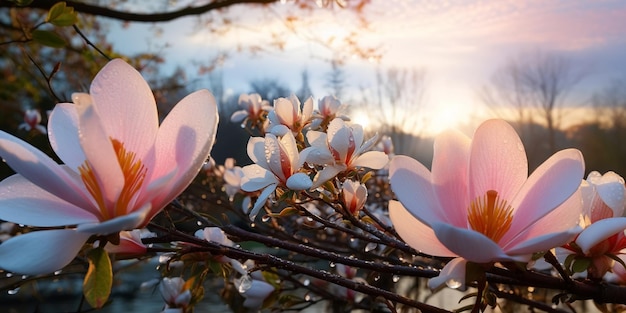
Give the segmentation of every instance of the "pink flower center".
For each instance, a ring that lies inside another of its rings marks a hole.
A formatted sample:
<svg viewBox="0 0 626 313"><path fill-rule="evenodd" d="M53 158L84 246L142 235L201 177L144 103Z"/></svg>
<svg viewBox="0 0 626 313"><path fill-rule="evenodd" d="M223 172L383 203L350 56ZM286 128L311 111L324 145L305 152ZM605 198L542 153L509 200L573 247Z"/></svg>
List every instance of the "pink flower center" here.
<svg viewBox="0 0 626 313"><path fill-rule="evenodd" d="M479 196L471 202L468 212L468 221L472 229L483 234L497 243L510 228L513 220L512 211L512 207L504 200L499 198L497 192L493 190L488 190L484 196Z"/></svg>
<svg viewBox="0 0 626 313"><path fill-rule="evenodd" d="M115 139L111 139L112 144L122 171L124 178L124 185L115 203L111 204L107 204L102 188L96 176L87 160L79 168L81 178L85 186L96 202L101 213L100 220L105 221L116 217L125 215L133 200L135 195L140 189L144 181L147 170L140 160L136 158L136 154L125 149L124 144Z"/></svg>

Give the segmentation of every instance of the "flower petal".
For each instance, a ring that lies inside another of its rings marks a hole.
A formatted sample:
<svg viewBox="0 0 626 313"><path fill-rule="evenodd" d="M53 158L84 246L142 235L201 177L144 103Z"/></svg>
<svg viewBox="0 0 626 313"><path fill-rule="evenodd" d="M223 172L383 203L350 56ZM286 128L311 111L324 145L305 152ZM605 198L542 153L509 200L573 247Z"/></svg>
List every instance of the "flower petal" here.
<svg viewBox="0 0 626 313"><path fill-rule="evenodd" d="M296 111L295 104L287 98L279 98L274 101L274 111L273 111L275 115L277 120L282 124L288 127L290 127L294 124L294 120Z"/></svg>
<svg viewBox="0 0 626 313"><path fill-rule="evenodd" d="M362 154L351 163L351 166L356 167L363 167L373 169L380 169L384 167L389 161L389 157L385 153L381 151L369 151L363 154Z"/></svg>
<svg viewBox="0 0 626 313"><path fill-rule="evenodd" d="M619 232L623 232L626 228L626 217L617 217L613 218L609 218L600 220L593 223L583 230L575 241L578 246L582 249L583 253L586 253L597 244L606 239Z"/></svg>
<svg viewBox="0 0 626 313"><path fill-rule="evenodd" d="M289 189L296 190L305 190L310 189L313 183L307 174L303 173L295 173L287 179L286 184L286 185Z"/></svg>
<svg viewBox="0 0 626 313"><path fill-rule="evenodd" d="M612 209L614 217L622 216L626 202L624 183L624 178L613 172L607 172L599 178L595 186L597 191L604 203Z"/></svg>
<svg viewBox="0 0 626 313"><path fill-rule="evenodd" d="M431 226L435 234L441 243L452 252L469 261L477 263L486 263L496 261L505 261L512 260L497 244L487 237L480 233L469 229L455 227L445 223L433 223Z"/></svg>
<svg viewBox="0 0 626 313"><path fill-rule="evenodd" d="M15 273L30 275L35 275L51 273L64 267L72 261L89 237L90 235L76 232L74 229L62 229L56 230L35 231L14 237L0 244L0 268Z"/></svg>
<svg viewBox="0 0 626 313"><path fill-rule="evenodd" d="M445 212L439 205L432 188L431 181L431 174L424 165L409 157L403 156L396 156L389 162L389 177L391 186L398 199L410 213L423 223L429 226L433 223L448 220Z"/></svg>
<svg viewBox="0 0 626 313"><path fill-rule="evenodd" d="M151 205L148 203L138 211L125 215L100 223L81 224L77 226L76 230L81 233L103 235L113 234L121 231L134 229L143 223L147 215L150 211Z"/></svg>
<svg viewBox="0 0 626 313"><path fill-rule="evenodd" d="M551 232L551 233L539 236L530 237L530 239L520 243L510 248L506 249L506 253L511 256L526 255L530 259L533 253L547 251L553 248L561 246L573 240L578 233L582 230L579 225L565 231L559 232Z"/></svg>
<svg viewBox="0 0 626 313"><path fill-rule="evenodd" d="M314 178L314 182L312 186L312 188L316 188L320 186L326 182L327 181L333 178L338 174L346 169L346 166L343 164L339 164L335 165L329 165L325 166L322 170L318 172Z"/></svg>
<svg viewBox="0 0 626 313"><path fill-rule="evenodd" d="M167 192L152 201L152 210L160 210L183 191L191 182L199 172L204 162L208 158L215 139L218 121L217 106L213 95L207 90L199 90L183 98L169 113L159 128L155 144L155 151L156 161L154 170L156 174L151 175L153 179L170 172L177 168L176 176L172 179L172 183L167 186Z"/></svg>
<svg viewBox="0 0 626 313"><path fill-rule="evenodd" d="M10 222L32 226L41 227L61 226L97 222L98 218L91 213L51 194L29 181L19 174L7 178L0 182L0 220L10 221Z"/></svg>
<svg viewBox="0 0 626 313"><path fill-rule="evenodd" d="M91 202L82 186L82 182L75 180L62 166L58 164L45 154L29 144L0 130L0 157L15 171L41 188L73 204L78 207L87 208L92 206Z"/></svg>
<svg viewBox="0 0 626 313"><path fill-rule="evenodd" d="M153 93L145 80L138 71L121 59L114 59L105 65L96 76L91 84L90 93L94 101L94 105L100 117L107 134L112 138L122 142L142 159L151 148L157 135L158 123L157 109Z"/></svg>
<svg viewBox="0 0 626 313"><path fill-rule="evenodd" d="M468 192L468 173L470 149L470 139L463 134L457 131L446 131L435 138L432 167L432 182L434 191L442 208L446 208L447 212L448 222L457 227L463 227L467 225L467 209L470 202Z"/></svg>
<svg viewBox="0 0 626 313"><path fill-rule="evenodd" d="M493 119L485 122L479 126L474 135L471 145L469 175L470 179L469 192L470 201L484 195L490 190L496 190L501 199L512 200L528 176L528 163L522 142L512 126L502 120Z"/></svg>
<svg viewBox="0 0 626 313"><path fill-rule="evenodd" d="M242 168L244 175L241 180L241 189L248 192L256 191L262 189L271 184L278 184L278 179L274 175L274 174L262 167L257 164L252 164Z"/></svg>
<svg viewBox="0 0 626 313"><path fill-rule="evenodd" d="M404 241L413 248L419 251L433 256L450 257L456 257L457 255L446 248L437 238L432 229L421 222L417 219L397 201L391 200L389 203L389 215L395 229Z"/></svg>
<svg viewBox="0 0 626 313"><path fill-rule="evenodd" d="M580 151L573 149L566 149L556 153L537 168L531 175L511 203L515 211L510 230L501 240L501 242L508 242L513 237L530 227L541 218L545 216L567 200L578 190L584 174L584 163ZM575 212L582 213L582 206Z"/></svg>
<svg viewBox="0 0 626 313"><path fill-rule="evenodd" d="M464 291L466 280L466 269L467 261L462 258L455 258L448 262L444 267L438 276L433 278L429 279L428 283L428 287L432 290L438 289L445 284L449 285L449 287L454 287Z"/></svg>
<svg viewBox="0 0 626 313"><path fill-rule="evenodd" d="M247 153L251 160L263 168L269 170L269 166L267 163L265 155L265 137L251 137L248 142L247 147Z"/></svg>
<svg viewBox="0 0 626 313"><path fill-rule="evenodd" d="M55 107L49 117L48 126L49 130L48 134L50 143L57 156L74 171L78 172L78 167L83 164L86 158L81 147L80 143L78 127L78 114L75 105L70 103L58 103Z"/></svg>
<svg viewBox="0 0 626 313"><path fill-rule="evenodd" d="M233 113L230 118L230 121L236 123L242 122L247 116L248 118L248 112L245 110L240 110Z"/></svg>
<svg viewBox="0 0 626 313"><path fill-rule="evenodd" d="M256 217L260 210L265 204L270 195L276 190L277 185L275 184L271 184L266 187L261 193L258 197L252 209L249 214L249 217L252 222Z"/></svg>

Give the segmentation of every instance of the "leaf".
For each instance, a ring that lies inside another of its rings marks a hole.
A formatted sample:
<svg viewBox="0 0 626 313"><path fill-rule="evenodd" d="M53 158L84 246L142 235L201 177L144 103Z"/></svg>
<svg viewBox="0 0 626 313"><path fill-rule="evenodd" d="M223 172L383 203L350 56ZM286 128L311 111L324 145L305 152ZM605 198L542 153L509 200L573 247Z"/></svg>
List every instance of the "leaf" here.
<svg viewBox="0 0 626 313"><path fill-rule="evenodd" d="M592 264L591 260L588 258L578 258L573 262L572 267L572 271L576 273L582 272L588 269Z"/></svg>
<svg viewBox="0 0 626 313"><path fill-rule="evenodd" d="M83 283L83 294L88 303L94 308L102 308L107 301L111 292L112 282L112 269L110 260L108 255L103 248L96 248L88 252L87 256L89 263L89 267Z"/></svg>
<svg viewBox="0 0 626 313"><path fill-rule="evenodd" d="M57 34L51 31L39 30L34 30L32 33L32 39L37 42L46 46L57 48L63 48L66 44L65 40Z"/></svg>
<svg viewBox="0 0 626 313"><path fill-rule="evenodd" d="M71 26L77 22L77 13L75 12L73 7L67 7L65 2L58 2L49 11L45 21L50 23L56 26Z"/></svg>

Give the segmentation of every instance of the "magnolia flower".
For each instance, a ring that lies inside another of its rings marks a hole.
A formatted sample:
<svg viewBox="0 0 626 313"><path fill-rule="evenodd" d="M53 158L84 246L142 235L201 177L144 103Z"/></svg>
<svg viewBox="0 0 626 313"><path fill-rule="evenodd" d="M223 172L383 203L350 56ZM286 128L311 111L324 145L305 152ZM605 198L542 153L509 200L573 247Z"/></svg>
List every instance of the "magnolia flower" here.
<svg viewBox="0 0 626 313"><path fill-rule="evenodd" d="M238 101L238 104L242 109L234 112L231 116L231 121L236 123L241 122L247 119L251 121L258 121L262 116L263 112L272 110L272 108L267 100L263 100L259 94L256 93L252 94L241 94Z"/></svg>
<svg viewBox="0 0 626 313"><path fill-rule="evenodd" d="M318 187L341 172L352 169L362 167L374 169L381 169L388 163L389 159L383 152L377 151L367 151L373 146L376 141L376 136L364 142L363 143L364 136L362 127L357 124L349 126L340 118L336 118L329 123L327 133L316 131L311 131L307 132L306 136L311 146L306 148L301 152L305 157L307 162L314 164L324 165L324 168L315 176L313 187Z"/></svg>
<svg viewBox="0 0 626 313"><path fill-rule="evenodd" d="M527 160L522 142L510 125L500 120L485 121L476 131L473 140L458 132L452 131L444 132L435 139L432 173L416 160L405 156L394 156L389 166L391 187L400 202L392 201L389 205L390 216L393 224L402 238L415 249L431 255L457 258L447 264L437 279L431 279L429 286L434 288L446 282L452 287L462 287L465 281L465 262L486 263L502 261L515 261L528 262L534 252L545 251L568 242L581 230L578 224L582 210L580 194L577 190L584 173L584 165L581 153L574 149L567 149L556 153L541 165L528 177Z"/></svg>
<svg viewBox="0 0 626 313"><path fill-rule="evenodd" d="M241 187L243 191L250 192L263 189L249 215L252 220L255 217L268 198L274 192L278 186L283 186L293 190L305 190L311 188L312 182L306 173L298 172L304 163L304 158L300 157L295 139L293 133L288 132L280 138L270 133L266 134L265 138L257 137L251 137L248 143L247 150L249 156L255 164L250 165L243 167L244 176L241 182Z"/></svg>
<svg viewBox="0 0 626 313"><path fill-rule="evenodd" d="M256 267L254 261L248 259L243 265L237 261L233 260L231 263L234 269L242 275L241 277L234 280L234 284L238 292L245 298L243 306L250 309L258 309L262 307L264 300L276 289L272 285L266 282L263 277L261 271L255 271L248 273L247 269Z"/></svg>
<svg viewBox="0 0 626 313"><path fill-rule="evenodd" d="M347 116L343 115L338 115L343 107L343 106L339 100L333 96L326 96L318 101L318 110L314 111L313 119L311 125L311 129L316 129L320 127L324 128L329 122L335 118L340 118L345 121L349 121L350 120Z"/></svg>
<svg viewBox="0 0 626 313"><path fill-rule="evenodd" d="M40 124L42 120L41 114L38 110L32 109L27 109L24 114L24 122L19 125L17 129L23 129L27 131L30 131L34 129L45 135L47 132L46 128Z"/></svg>
<svg viewBox="0 0 626 313"><path fill-rule="evenodd" d="M120 237L120 243L117 245L111 243L107 243L104 248L107 252L115 254L119 257L143 255L147 252L147 247L142 242L142 238L153 237L157 235L153 233L146 230L135 229L131 231L123 231L119 233Z"/></svg>
<svg viewBox="0 0 626 313"><path fill-rule="evenodd" d="M622 217L626 203L624 178L613 172L608 172L603 175L595 171L588 175L587 180L583 180L580 187L583 198L584 216L583 225L584 229L578 236L573 243L564 246L566 254L575 254L591 261L587 271L588 276L600 279L613 267L614 261L612 257L621 253L626 247L626 217Z"/></svg>
<svg viewBox="0 0 626 313"><path fill-rule="evenodd" d="M158 212L188 186L208 156L214 140L218 117L215 102L211 94L205 90L195 92L182 99L159 126L155 101L149 86L138 72L122 60L117 59L108 63L93 80L89 94L81 93L72 95L73 103L59 103L50 115L48 129L50 144L57 155L65 164L59 165L42 152L17 138L0 131L0 156L18 173L0 182L0 219L37 227L63 227L67 228L36 231L15 237L0 246L0 268L24 274L37 274L53 272L68 264L91 235L108 235L145 226Z"/></svg>
<svg viewBox="0 0 626 313"><path fill-rule="evenodd" d="M268 117L270 124L269 132L281 137L290 131L296 134L302 131L303 128L309 123L313 113L313 99L311 98L307 99L302 107L300 101L295 95L292 95L288 98L279 98L274 101L274 109L268 113Z"/></svg>
<svg viewBox="0 0 626 313"><path fill-rule="evenodd" d="M343 181L341 196L342 194L342 200L346 208L350 213L357 216L359 212L363 207L367 199L367 190L366 186L358 182L350 180Z"/></svg>
<svg viewBox="0 0 626 313"><path fill-rule="evenodd" d="M376 146L375 148L377 151L381 151L385 153L387 155L391 157L394 156L394 148L393 143L391 137L390 137L386 135L382 136L379 142Z"/></svg>
<svg viewBox="0 0 626 313"><path fill-rule="evenodd" d="M166 277L160 282L159 289L161 294L163 298L166 303L165 309L184 308L189 305L192 297L190 290L185 285L185 280L179 277L170 278Z"/></svg>

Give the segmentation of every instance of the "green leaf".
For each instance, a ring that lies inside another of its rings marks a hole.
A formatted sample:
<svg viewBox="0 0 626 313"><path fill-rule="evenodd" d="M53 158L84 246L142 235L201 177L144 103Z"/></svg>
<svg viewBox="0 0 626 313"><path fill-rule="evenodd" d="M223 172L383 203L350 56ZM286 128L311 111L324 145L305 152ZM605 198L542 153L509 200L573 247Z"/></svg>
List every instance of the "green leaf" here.
<svg viewBox="0 0 626 313"><path fill-rule="evenodd" d="M45 21L50 23L56 26L71 26L77 22L77 13L75 12L73 7L67 7L65 2L58 2L49 11Z"/></svg>
<svg viewBox="0 0 626 313"><path fill-rule="evenodd" d="M588 258L578 258L573 262L572 267L572 271L576 273L582 272L586 270L590 267L592 263L590 259Z"/></svg>
<svg viewBox="0 0 626 313"><path fill-rule="evenodd" d="M102 248L96 248L88 252L87 256L89 263L89 267L83 285L83 294L88 303L94 308L102 308L108 299L111 291L113 274L110 260L106 251Z"/></svg>
<svg viewBox="0 0 626 313"><path fill-rule="evenodd" d="M34 30L32 33L32 38L34 41L49 47L58 48L63 48L66 44L65 40L57 34L51 31L41 30Z"/></svg>

